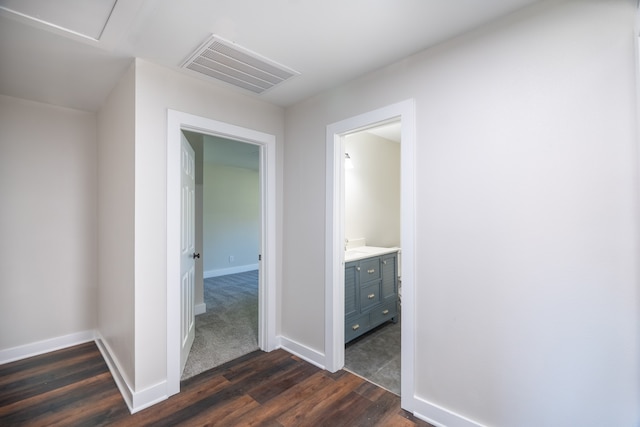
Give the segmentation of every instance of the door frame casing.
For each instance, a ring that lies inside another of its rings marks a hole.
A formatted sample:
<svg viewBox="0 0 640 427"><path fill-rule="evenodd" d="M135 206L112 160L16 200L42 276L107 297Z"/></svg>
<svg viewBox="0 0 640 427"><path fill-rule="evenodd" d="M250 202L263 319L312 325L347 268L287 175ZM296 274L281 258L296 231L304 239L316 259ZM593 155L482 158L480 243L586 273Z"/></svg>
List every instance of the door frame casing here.
<svg viewBox="0 0 640 427"><path fill-rule="evenodd" d="M345 149L344 136L395 119L401 120L401 235L402 269L401 376L401 399L403 409L414 411L415 333L415 288L414 284L415 268L415 150L416 143L415 120L415 100L409 99L328 125L326 133L326 180L325 293L325 366L329 371L334 372L344 367L344 184L345 177L344 166Z"/></svg>
<svg viewBox="0 0 640 427"><path fill-rule="evenodd" d="M180 274L180 136L182 129L257 145L260 149L261 228L260 249L261 258L260 267L258 346L265 351L270 351L276 348L276 159L276 139L274 135L174 110L168 109L167 126L167 262L166 270L167 278L166 286L167 320L167 397L180 392L180 296L179 292Z"/></svg>

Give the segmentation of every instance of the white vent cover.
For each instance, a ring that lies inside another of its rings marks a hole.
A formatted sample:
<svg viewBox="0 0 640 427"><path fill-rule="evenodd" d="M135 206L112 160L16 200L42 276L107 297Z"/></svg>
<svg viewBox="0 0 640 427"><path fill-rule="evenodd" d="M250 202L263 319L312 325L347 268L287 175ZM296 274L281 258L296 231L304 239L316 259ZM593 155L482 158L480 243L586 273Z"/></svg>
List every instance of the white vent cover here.
<svg viewBox="0 0 640 427"><path fill-rule="evenodd" d="M213 35L205 42L183 63L181 67L203 74L207 76L250 91L255 93L260 94L290 78L300 74L299 73L217 36Z"/></svg>

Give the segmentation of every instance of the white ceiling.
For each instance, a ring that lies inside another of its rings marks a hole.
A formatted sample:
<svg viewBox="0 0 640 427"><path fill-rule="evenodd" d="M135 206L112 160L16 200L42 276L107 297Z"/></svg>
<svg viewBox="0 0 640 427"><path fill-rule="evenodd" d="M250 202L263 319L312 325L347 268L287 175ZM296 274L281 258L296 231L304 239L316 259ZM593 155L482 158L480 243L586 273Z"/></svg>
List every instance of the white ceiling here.
<svg viewBox="0 0 640 427"><path fill-rule="evenodd" d="M394 122L380 125L366 130L365 132L367 132L386 139L392 141L400 143L401 141L401 121L396 121Z"/></svg>
<svg viewBox="0 0 640 427"><path fill-rule="evenodd" d="M213 33L302 74L260 95L247 94L281 106L288 106L342 83L439 43L532 3L536 0L352 0L182 0L178 1L118 0L98 41L65 30L66 22L82 22L97 12L91 7L71 7L68 0L55 0L59 11L66 9L57 27L46 23L46 6L33 6L21 16L8 10L25 0L0 0L0 93L23 98L90 111L97 111L134 56L187 73L179 67L201 43ZM91 0L107 7L114 0ZM54 0L37 0L49 6ZM25 15L35 15L39 20L34 20Z"/></svg>
<svg viewBox="0 0 640 427"><path fill-rule="evenodd" d="M57 0L53 1L47 0L1 0L0 4L2 8L18 17L27 18L61 28L65 28L69 31L83 37L99 40L117 0ZM70 9L77 13L69 13Z"/></svg>

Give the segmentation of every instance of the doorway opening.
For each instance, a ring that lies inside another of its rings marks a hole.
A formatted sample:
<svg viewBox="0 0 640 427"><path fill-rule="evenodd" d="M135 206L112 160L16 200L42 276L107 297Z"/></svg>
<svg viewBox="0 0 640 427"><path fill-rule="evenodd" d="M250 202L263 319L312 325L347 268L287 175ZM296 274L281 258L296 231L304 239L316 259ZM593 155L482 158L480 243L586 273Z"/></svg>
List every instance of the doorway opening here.
<svg viewBox="0 0 640 427"><path fill-rule="evenodd" d="M345 369L397 395L401 394L401 259L400 178L401 121L393 121L345 135L345 180L344 199L345 221Z"/></svg>
<svg viewBox="0 0 640 427"><path fill-rule="evenodd" d="M415 406L413 377L415 369L414 352L414 275L415 197L414 193L415 183L415 109L413 100L408 100L356 116L327 126L327 147L326 253L325 350L326 366L329 371L334 372L345 367L345 340L346 336L345 315L345 216L345 136L386 123L397 121L401 123L400 172L400 217L401 225L400 236L402 252L402 307L401 340L401 402L404 409L413 411Z"/></svg>
<svg viewBox="0 0 640 427"><path fill-rule="evenodd" d="M259 151L260 234L259 239L259 262L258 319L258 347L266 352L276 348L275 326L276 322L276 305L275 276L276 272L275 227L275 196L276 192L275 161L276 155L275 136L250 129L169 109L167 127L167 285L167 397L180 392L181 367L180 362L181 338L180 326L182 314L180 304L180 239L181 221L180 202L181 198L180 177L181 154L180 147L181 136L183 131L227 139L257 146Z"/></svg>
<svg viewBox="0 0 640 427"><path fill-rule="evenodd" d="M263 284L259 282L260 230L260 147L254 144L183 130L185 136L195 153L195 252L199 254L195 270L195 335L180 380L188 379L200 373L258 349L258 301L259 289Z"/></svg>

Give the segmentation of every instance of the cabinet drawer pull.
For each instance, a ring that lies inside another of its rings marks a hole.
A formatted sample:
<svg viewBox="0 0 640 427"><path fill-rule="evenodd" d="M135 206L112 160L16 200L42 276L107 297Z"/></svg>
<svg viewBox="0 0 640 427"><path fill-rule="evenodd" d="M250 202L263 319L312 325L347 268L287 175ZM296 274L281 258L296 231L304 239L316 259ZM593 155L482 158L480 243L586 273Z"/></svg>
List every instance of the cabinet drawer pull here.
<svg viewBox="0 0 640 427"><path fill-rule="evenodd" d="M386 310L383 310L382 314L385 315L389 314L389 310L388 309L384 309Z"/></svg>
<svg viewBox="0 0 640 427"><path fill-rule="evenodd" d="M360 325L358 324L356 324L352 326L352 330L357 331L355 330L359 329Z"/></svg>
<svg viewBox="0 0 640 427"><path fill-rule="evenodd" d="M360 267L356 267L356 270L359 271L362 269Z"/></svg>
<svg viewBox="0 0 640 427"><path fill-rule="evenodd" d="M371 269L367 270L368 273L371 274L375 273L375 269Z"/></svg>
<svg viewBox="0 0 640 427"><path fill-rule="evenodd" d="M375 294L373 293L368 295L368 299L372 299L375 298Z"/></svg>
<svg viewBox="0 0 640 427"><path fill-rule="evenodd" d="M387 264L387 260L384 260L383 263L385 266Z"/></svg>

